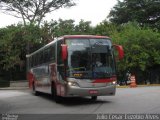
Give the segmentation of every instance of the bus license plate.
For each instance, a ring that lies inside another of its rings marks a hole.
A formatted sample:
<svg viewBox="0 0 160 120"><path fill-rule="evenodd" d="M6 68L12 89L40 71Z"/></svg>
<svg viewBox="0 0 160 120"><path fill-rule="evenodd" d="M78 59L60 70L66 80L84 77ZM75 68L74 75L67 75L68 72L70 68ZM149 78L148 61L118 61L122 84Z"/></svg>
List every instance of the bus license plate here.
<svg viewBox="0 0 160 120"><path fill-rule="evenodd" d="M99 92L96 90L89 90L89 93L92 94L97 94Z"/></svg>

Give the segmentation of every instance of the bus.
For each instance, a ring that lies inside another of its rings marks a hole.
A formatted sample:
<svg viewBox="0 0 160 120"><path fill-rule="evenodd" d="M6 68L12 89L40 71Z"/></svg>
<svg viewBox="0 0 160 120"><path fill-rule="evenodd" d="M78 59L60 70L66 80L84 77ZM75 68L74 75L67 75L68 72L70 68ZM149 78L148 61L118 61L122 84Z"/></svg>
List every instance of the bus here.
<svg viewBox="0 0 160 120"><path fill-rule="evenodd" d="M35 95L38 95L39 92L47 93L51 94L56 102L65 97L84 97L86 96L91 97L92 100L96 100L98 96L111 96L115 95L116 89L116 83L117 79L116 74L116 68L115 59L122 59L124 55L123 48L121 45L116 45L112 44L111 40L108 36L85 35L66 35L61 37L54 40L43 47L34 52L30 54L26 55L27 59L27 78L29 82L29 86ZM115 56L114 52L115 50L117 54Z"/></svg>

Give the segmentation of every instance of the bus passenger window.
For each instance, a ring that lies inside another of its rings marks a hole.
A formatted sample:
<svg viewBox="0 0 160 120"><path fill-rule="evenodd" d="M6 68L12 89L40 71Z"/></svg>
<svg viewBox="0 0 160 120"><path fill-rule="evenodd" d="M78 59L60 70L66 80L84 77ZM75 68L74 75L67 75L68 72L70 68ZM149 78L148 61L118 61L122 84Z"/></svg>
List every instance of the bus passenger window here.
<svg viewBox="0 0 160 120"><path fill-rule="evenodd" d="M55 62L55 44L52 44L54 45L50 47L50 54L49 57L50 55L50 60L54 62Z"/></svg>

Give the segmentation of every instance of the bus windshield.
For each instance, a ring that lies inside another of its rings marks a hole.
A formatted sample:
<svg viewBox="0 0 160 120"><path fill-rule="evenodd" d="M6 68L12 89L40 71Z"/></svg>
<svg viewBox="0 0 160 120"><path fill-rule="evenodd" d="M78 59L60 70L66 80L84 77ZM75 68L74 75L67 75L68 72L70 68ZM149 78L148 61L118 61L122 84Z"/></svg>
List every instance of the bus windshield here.
<svg viewBox="0 0 160 120"><path fill-rule="evenodd" d="M69 77L83 79L93 79L104 78L113 77L111 76L115 74L115 67L113 54L110 40L108 39L68 39L67 38L66 43L68 47L68 51L67 70L67 76Z"/></svg>

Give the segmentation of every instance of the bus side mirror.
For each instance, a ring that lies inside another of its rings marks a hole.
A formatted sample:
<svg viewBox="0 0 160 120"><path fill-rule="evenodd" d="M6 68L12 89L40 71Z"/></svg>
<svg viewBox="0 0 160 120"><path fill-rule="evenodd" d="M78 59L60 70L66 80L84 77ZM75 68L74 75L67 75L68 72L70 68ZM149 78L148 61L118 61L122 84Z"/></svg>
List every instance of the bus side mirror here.
<svg viewBox="0 0 160 120"><path fill-rule="evenodd" d="M124 58L124 51L122 46L120 45L113 45L116 49L118 53L118 59L120 60Z"/></svg>
<svg viewBox="0 0 160 120"><path fill-rule="evenodd" d="M61 52L62 57L61 55L63 61L65 61L67 59L68 53L67 45L63 44L61 46L62 54Z"/></svg>

